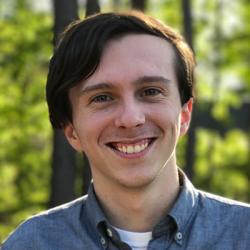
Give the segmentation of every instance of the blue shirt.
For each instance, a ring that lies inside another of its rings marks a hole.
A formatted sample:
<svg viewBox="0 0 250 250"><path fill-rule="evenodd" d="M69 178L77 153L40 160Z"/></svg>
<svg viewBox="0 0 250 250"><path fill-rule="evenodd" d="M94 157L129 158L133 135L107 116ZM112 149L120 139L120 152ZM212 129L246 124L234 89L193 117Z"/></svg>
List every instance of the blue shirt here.
<svg viewBox="0 0 250 250"><path fill-rule="evenodd" d="M194 188L185 175L181 173L182 178L182 182L179 195L171 210L154 228L152 234L152 239L149 243L148 250L165 250L163 249L178 250L182 249L191 250L250 250L250 205L238 202L203 192ZM27 220L17 228L15 232L11 234L2 246L2 250L85 250L96 250L100 249L115 250L119 249L124 250L131 250L131 248L120 240L118 233L113 229L107 220L97 200L92 185L89 190L88 195L74 201L47 211L33 217Z"/></svg>

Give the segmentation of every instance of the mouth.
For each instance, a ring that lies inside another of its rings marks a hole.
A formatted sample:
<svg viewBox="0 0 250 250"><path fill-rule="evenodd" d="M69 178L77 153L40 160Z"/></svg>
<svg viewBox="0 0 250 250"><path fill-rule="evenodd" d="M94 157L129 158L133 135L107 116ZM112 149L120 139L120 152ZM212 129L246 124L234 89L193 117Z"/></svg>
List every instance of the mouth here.
<svg viewBox="0 0 250 250"><path fill-rule="evenodd" d="M114 150L119 152L123 154L130 155L137 154L142 152L149 148L152 143L157 139L155 138L148 138L133 142L112 142L107 144L107 146Z"/></svg>

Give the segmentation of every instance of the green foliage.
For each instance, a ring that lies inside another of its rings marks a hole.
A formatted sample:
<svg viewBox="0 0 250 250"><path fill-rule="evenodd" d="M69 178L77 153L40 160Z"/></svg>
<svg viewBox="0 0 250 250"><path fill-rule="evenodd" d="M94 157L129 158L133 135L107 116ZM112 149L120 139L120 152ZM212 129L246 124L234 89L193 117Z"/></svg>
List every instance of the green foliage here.
<svg viewBox="0 0 250 250"><path fill-rule="evenodd" d="M229 130L223 137L219 135L217 131L209 131L206 129L200 129L196 132L198 136L197 140L195 174L195 182L198 186L207 191L221 194L221 195L244 201L248 201L250 196L249 183L250 172L249 159L249 150L250 144L247 133L236 129Z"/></svg>
<svg viewBox="0 0 250 250"><path fill-rule="evenodd" d="M194 15L195 41L196 55L198 67L197 74L197 86L199 103L208 102L212 103L212 108L211 113L220 126L228 127L236 122L233 119L231 109L234 108L239 110L245 105L250 103L250 79L249 75L250 53L249 40L250 28L248 24L250 9L249 1L216 1L218 0L206 1L196 0L194 3ZM200 187L208 191L218 193L225 196L250 202L250 158L249 131L250 125L243 124L249 129L244 131L237 129L230 130L224 135L220 135L218 131L202 128L197 131L197 141L195 169L195 183Z"/></svg>
<svg viewBox="0 0 250 250"><path fill-rule="evenodd" d="M226 102L233 101L237 106L247 95L249 100L250 77L248 73L250 64L250 47L249 39L250 29L248 23L249 18L250 4L243 1L219 1L215 0L211 1L206 1L196 0L194 3L195 14L194 25L196 35L195 46L197 52L196 56L198 64L198 80L202 83L197 86L199 98L204 98L218 102Z"/></svg>
<svg viewBox="0 0 250 250"><path fill-rule="evenodd" d="M149 14L159 19L169 25L175 27L180 33L183 29L182 28L182 14L181 1L167 0L157 0L153 1L148 1L148 14Z"/></svg>
<svg viewBox="0 0 250 250"><path fill-rule="evenodd" d="M50 166L49 161L51 148L50 147L50 126L48 120L47 108L45 104L44 91L48 60L51 53L51 18L45 15L29 11L21 8L16 10L13 15L7 16L0 21L1 36L0 39L0 86L1 90L0 95L0 167L0 241L21 221L28 216L40 210L45 208L49 193Z"/></svg>

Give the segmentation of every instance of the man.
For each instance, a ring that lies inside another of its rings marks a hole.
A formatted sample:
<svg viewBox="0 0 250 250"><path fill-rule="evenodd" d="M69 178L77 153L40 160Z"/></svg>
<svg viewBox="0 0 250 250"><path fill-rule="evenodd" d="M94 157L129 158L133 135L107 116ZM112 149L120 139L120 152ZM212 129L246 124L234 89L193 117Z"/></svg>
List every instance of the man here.
<svg viewBox="0 0 250 250"><path fill-rule="evenodd" d="M195 189L182 171L176 165L176 145L179 138L187 132L190 123L193 103L193 83L194 59L191 51L180 35L169 27L152 18L139 13L129 14L106 13L93 16L85 20L74 23L66 30L51 60L47 84L47 98L52 126L63 130L67 139L74 149L87 155L92 171L93 181L87 196L40 214L24 222L9 238L3 246L3 250L49 249L53 250L108 249L112 250L147 249L181 249L242 250L250 249L250 206L203 192Z"/></svg>

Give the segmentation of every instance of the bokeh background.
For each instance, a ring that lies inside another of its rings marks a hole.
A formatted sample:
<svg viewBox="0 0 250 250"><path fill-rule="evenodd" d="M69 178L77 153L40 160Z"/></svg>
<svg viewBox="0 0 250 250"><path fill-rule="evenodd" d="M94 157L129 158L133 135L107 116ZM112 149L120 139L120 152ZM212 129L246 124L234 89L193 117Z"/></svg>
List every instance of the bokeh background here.
<svg viewBox="0 0 250 250"><path fill-rule="evenodd" d="M191 127L188 135L182 139L178 147L178 163L186 172L198 188L242 201L250 202L250 35L250 2L246 0L192 0L101 0L80 1L74 0L0 0L0 242L24 219L40 211L73 199L86 193L90 177L87 159L77 154L67 145L60 131L53 131L49 123L45 95L45 87L48 63L59 34L70 21L98 11L128 10L136 8L148 13L172 26L183 34L195 52L197 61L196 84L196 104Z"/></svg>

